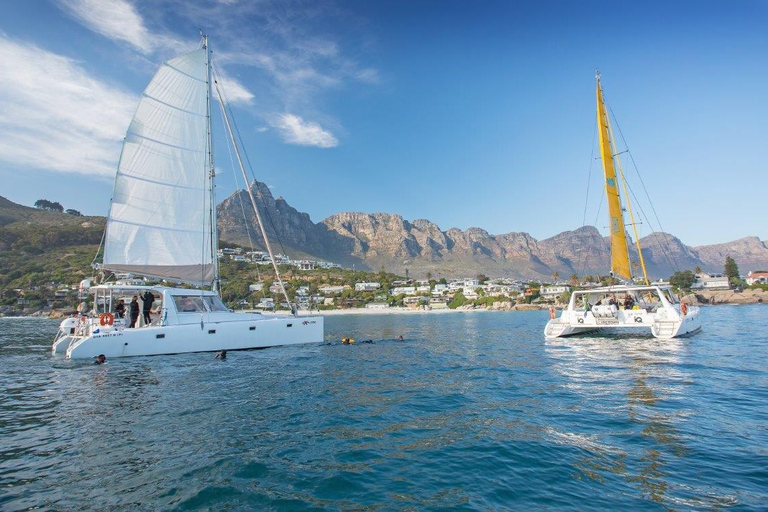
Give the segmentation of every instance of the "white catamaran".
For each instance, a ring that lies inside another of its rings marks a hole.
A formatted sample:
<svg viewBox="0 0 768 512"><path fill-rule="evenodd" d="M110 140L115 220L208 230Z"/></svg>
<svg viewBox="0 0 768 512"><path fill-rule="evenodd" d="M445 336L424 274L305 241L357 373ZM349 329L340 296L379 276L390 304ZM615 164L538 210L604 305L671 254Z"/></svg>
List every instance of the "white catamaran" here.
<svg viewBox="0 0 768 512"><path fill-rule="evenodd" d="M635 284L632 274L619 182L623 184L625 199L631 217L633 217L623 173L616 151L598 73L597 78L597 117L600 147L603 166L610 221L611 253L611 275L626 280L625 284L574 291L566 308L556 317L554 309L550 309L551 318L543 331L548 339L608 329L641 330L650 331L655 338L672 338L694 333L702 329L698 306L690 306L680 302L668 284L649 284L637 233L635 229L639 261L643 274L643 284ZM634 217L630 223L635 228Z"/></svg>
<svg viewBox="0 0 768 512"><path fill-rule="evenodd" d="M257 348L324 341L324 321L319 316L275 315L230 312L218 296L217 232L211 123L212 77L208 38L203 36L201 48L166 62L159 69L143 93L123 144L105 234L102 269L118 276L129 274L199 286L200 290L147 285L143 282L124 278L91 287L87 279L82 285L93 297L92 311L63 320L52 347L53 354L66 354L66 358L118 357ZM223 117L247 185L248 181L219 88L216 84ZM148 310L147 322L142 314L131 328L130 304L137 297L134 310ZM252 194L251 199L267 249L273 254ZM125 315L117 305L122 300L125 305ZM276 263L275 272L285 294Z"/></svg>

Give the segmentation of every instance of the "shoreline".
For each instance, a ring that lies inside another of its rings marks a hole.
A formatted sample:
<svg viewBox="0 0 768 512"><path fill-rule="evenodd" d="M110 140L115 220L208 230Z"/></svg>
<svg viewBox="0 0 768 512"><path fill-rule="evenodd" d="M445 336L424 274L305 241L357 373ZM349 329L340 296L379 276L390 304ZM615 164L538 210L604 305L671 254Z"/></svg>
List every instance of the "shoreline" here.
<svg viewBox="0 0 768 512"><path fill-rule="evenodd" d="M476 308L464 306L456 309L428 309L401 307L379 308L360 308L340 309L313 311L311 315L331 316L342 315L386 315L443 314L455 312L486 312L509 311L531 311L548 309L550 305L526 304L518 304L510 307L508 306L493 308L482 307ZM707 291L687 294L682 297L683 302L703 306L732 305L768 304L768 291L757 289L750 289L741 291L729 290ZM49 318L54 319L63 318L71 313L71 309L65 310L37 311L26 314L20 311L12 310L9 315L0 314L0 318L12 318L16 319L35 318ZM278 315L290 315L287 310L267 313ZM245 313L266 313L258 310L236 310ZM298 316L311 316L307 310L301 310ZM557 311L561 310L563 306L556 306ZM507 301L499 304L509 304Z"/></svg>

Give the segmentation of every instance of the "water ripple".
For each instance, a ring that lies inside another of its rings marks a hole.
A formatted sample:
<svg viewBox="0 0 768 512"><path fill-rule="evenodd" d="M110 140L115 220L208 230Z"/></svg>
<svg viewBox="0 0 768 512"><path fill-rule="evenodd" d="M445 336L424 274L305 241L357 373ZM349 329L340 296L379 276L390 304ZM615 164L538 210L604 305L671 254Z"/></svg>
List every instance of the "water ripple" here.
<svg viewBox="0 0 768 512"><path fill-rule="evenodd" d="M0 508L4 510L498 510L503 509L764 510L768 499L768 372L765 367L767 336L753 327L761 324L764 308L705 308L706 331L694 338L664 342L645 337L626 340L609 336L547 341L540 334L547 312L401 316L328 317L328 344L234 353L224 362L203 354L113 360L102 366L50 357L48 351L57 323L38 319L0 319ZM374 342L342 346L337 340L348 336Z"/></svg>

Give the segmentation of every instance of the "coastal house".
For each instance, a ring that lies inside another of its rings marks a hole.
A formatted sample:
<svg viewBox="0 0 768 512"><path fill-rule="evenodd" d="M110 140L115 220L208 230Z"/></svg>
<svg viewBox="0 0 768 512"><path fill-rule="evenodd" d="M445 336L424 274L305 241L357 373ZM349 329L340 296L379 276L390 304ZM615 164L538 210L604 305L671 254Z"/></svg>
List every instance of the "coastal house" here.
<svg viewBox="0 0 768 512"><path fill-rule="evenodd" d="M448 299L441 297L432 297L429 301L429 305L431 309L448 309Z"/></svg>
<svg viewBox="0 0 768 512"><path fill-rule="evenodd" d="M418 307L427 304L429 299L427 297L419 296L411 296L403 299L403 304L408 307Z"/></svg>
<svg viewBox="0 0 768 512"><path fill-rule="evenodd" d="M355 291L375 291L381 289L381 284L376 282L361 282L355 284Z"/></svg>
<svg viewBox="0 0 768 512"><path fill-rule="evenodd" d="M275 301L271 298L262 298L258 301L260 302L254 306L257 309L270 310L274 310L275 306Z"/></svg>
<svg viewBox="0 0 768 512"><path fill-rule="evenodd" d="M563 293L567 293L571 291L571 286L562 284L557 284L553 285L548 285L540 287L540 296L544 299L548 299L552 300L556 299L562 295Z"/></svg>
<svg viewBox="0 0 768 512"><path fill-rule="evenodd" d="M316 269L316 262L309 260L298 260L291 263L300 270L304 271L308 271Z"/></svg>
<svg viewBox="0 0 768 512"><path fill-rule="evenodd" d="M265 283L260 282L249 285L249 291L252 292L259 292L263 290L264 284Z"/></svg>
<svg viewBox="0 0 768 512"><path fill-rule="evenodd" d="M759 271L755 272L750 271L745 279L748 285L761 284L768 284L768 272Z"/></svg>
<svg viewBox="0 0 768 512"><path fill-rule="evenodd" d="M691 287L692 290L726 290L731 288L728 280L728 277L722 274L696 274L696 280Z"/></svg>
<svg viewBox="0 0 768 512"><path fill-rule="evenodd" d="M448 292L449 289L447 284L443 284L437 283L434 287L430 293L434 296L439 296L443 295Z"/></svg>
<svg viewBox="0 0 768 512"><path fill-rule="evenodd" d="M347 285L342 286L328 286L320 287L318 290L320 293L332 295L341 293L346 289L351 288Z"/></svg>
<svg viewBox="0 0 768 512"><path fill-rule="evenodd" d="M390 290L390 295L401 295L399 294L414 295L416 292L416 287L412 286L400 286L394 287Z"/></svg>

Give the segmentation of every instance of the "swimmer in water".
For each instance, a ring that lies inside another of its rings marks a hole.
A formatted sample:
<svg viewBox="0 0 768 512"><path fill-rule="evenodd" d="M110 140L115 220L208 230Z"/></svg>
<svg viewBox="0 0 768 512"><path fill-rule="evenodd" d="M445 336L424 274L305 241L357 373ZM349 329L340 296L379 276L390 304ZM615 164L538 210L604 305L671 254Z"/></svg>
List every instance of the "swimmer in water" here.
<svg viewBox="0 0 768 512"><path fill-rule="evenodd" d="M94 364L103 364L106 362L106 358L104 354L101 354L97 356L94 361Z"/></svg>

